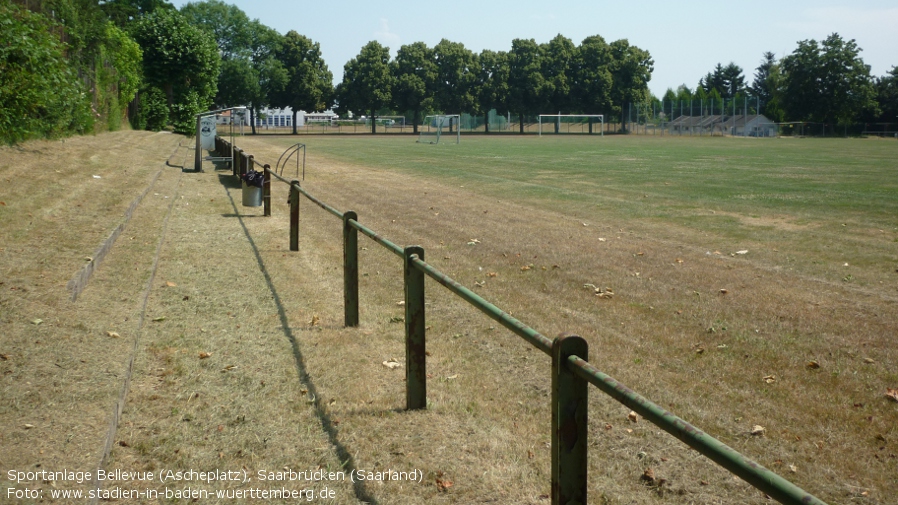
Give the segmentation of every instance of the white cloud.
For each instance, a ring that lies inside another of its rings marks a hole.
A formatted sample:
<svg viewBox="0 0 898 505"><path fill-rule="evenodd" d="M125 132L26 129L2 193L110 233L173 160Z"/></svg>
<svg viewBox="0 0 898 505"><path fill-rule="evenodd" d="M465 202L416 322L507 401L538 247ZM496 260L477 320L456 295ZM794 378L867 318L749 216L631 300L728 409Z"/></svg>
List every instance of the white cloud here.
<svg viewBox="0 0 898 505"><path fill-rule="evenodd" d="M380 18L380 29L374 32L374 35L377 41L383 45L389 47L392 54L395 54L401 45L401 39L399 35L391 31L387 18Z"/></svg>

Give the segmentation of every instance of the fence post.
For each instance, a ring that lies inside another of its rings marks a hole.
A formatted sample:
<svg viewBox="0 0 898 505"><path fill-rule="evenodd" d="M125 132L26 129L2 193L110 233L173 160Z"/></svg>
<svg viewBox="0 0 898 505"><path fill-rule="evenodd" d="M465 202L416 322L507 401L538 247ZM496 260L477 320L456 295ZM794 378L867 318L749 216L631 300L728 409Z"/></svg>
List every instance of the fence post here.
<svg viewBox="0 0 898 505"><path fill-rule="evenodd" d="M271 216L271 182L270 165L266 163L263 167L263 201L264 208L263 216Z"/></svg>
<svg viewBox="0 0 898 505"><path fill-rule="evenodd" d="M551 501L552 505L587 504L587 461L588 383L574 374L570 369L567 361L569 356L574 355L588 361L588 344L583 338L573 335L562 335L553 340L552 355L552 425L551 456L552 464Z"/></svg>
<svg viewBox="0 0 898 505"><path fill-rule="evenodd" d="M358 230L350 225L349 220L358 221L357 213L353 211L346 211L343 216L344 262L344 323L346 327L355 327L359 325L358 262Z"/></svg>
<svg viewBox="0 0 898 505"><path fill-rule="evenodd" d="M292 180L290 188L290 251L299 251L299 220L300 214L299 203L300 199L299 184L299 180Z"/></svg>
<svg viewBox="0 0 898 505"><path fill-rule="evenodd" d="M236 176L239 175L239 166L238 164L240 159L240 155L241 149L238 147L232 146L232 160L231 162L232 174Z"/></svg>
<svg viewBox="0 0 898 505"><path fill-rule="evenodd" d="M405 321L406 357L407 410L426 409L426 356L425 333L425 306L424 273L414 267L410 259L413 255L424 261L424 250L419 246L409 246L404 248Z"/></svg>

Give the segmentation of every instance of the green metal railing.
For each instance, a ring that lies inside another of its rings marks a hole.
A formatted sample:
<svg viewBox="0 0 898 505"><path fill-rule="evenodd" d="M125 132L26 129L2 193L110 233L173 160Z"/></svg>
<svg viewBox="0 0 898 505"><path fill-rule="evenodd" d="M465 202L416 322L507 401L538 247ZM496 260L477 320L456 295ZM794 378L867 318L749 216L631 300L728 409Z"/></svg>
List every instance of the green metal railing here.
<svg viewBox="0 0 898 505"><path fill-rule="evenodd" d="M344 311L345 327L359 326L358 265L358 231L403 259L406 363L406 409L426 409L427 376L426 371L425 276L429 277L477 309L552 358L552 389L551 400L552 422L551 451L552 471L551 496L553 505L587 503L588 383L595 387L782 504L803 504L826 505L824 502L630 389L588 363L588 343L577 335L565 335L550 339L502 310L426 262L424 249L418 246L400 247L360 223L355 211L341 212L309 194L297 180L290 181L273 172L269 165L262 165L265 175L263 197L266 204L265 215L270 215L270 177L290 185L290 251L299 251L299 202L301 194L343 222L344 252ZM235 147L234 167L252 165L252 157Z"/></svg>

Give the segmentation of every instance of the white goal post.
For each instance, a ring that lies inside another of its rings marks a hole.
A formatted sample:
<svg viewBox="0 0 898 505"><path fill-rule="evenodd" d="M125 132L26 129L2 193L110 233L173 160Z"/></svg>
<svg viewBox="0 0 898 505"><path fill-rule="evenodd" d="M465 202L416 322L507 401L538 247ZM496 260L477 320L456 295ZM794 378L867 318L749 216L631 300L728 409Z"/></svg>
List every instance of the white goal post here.
<svg viewBox="0 0 898 505"><path fill-rule="evenodd" d="M450 142L453 136L456 144L460 143L460 115L456 114L449 114L447 115L431 115L425 116L423 124L419 126L419 134L417 143L438 144L444 135L449 135Z"/></svg>
<svg viewBox="0 0 898 505"><path fill-rule="evenodd" d="M554 125L553 133L561 133L563 129L565 133L580 133L593 134L593 125L598 119L600 135L604 137L604 115L572 114L541 114L538 116L539 132L540 137L543 132L543 124Z"/></svg>

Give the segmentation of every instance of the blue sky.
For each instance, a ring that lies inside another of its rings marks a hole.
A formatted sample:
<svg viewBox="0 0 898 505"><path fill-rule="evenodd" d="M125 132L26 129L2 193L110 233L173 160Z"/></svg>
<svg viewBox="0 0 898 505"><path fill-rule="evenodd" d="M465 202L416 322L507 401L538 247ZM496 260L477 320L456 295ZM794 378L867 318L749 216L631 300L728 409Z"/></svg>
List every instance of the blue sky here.
<svg viewBox="0 0 898 505"><path fill-rule="evenodd" d="M559 33L578 44L586 37L599 34L609 42L623 38L651 53L656 65L649 88L657 96L684 83L691 88L718 63L734 62L742 67L749 83L765 51L773 51L779 58L794 51L799 40L814 39L819 41L836 31L845 39L855 39L873 75L882 76L898 63L898 1L791 0L742 2L698 1L584 1L546 0L486 1L457 0L446 2L411 1L269 0L224 0L241 8L249 16L284 34L292 29L320 43L324 59L338 82L342 79L343 67L368 41L377 40L390 48L393 55L401 45L421 41L432 47L443 38L462 43L475 53L486 49L508 51L514 38L534 39L539 43L547 42ZM173 0L178 8L188 0Z"/></svg>

